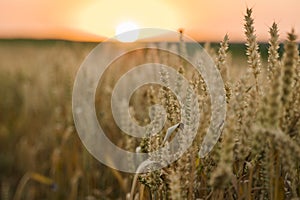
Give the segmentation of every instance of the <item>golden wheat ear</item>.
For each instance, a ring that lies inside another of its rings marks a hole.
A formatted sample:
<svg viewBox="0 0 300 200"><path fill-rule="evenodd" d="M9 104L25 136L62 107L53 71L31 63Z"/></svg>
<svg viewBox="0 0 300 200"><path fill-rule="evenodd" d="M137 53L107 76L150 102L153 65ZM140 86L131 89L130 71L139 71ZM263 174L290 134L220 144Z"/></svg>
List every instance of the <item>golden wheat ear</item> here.
<svg viewBox="0 0 300 200"><path fill-rule="evenodd" d="M279 47L279 32L277 24L274 21L273 23L269 30L270 37L269 41L268 56L267 75L268 80L270 83L273 78L274 74L277 69L277 67L278 69L280 64L279 57L279 51L278 53Z"/></svg>
<svg viewBox="0 0 300 200"><path fill-rule="evenodd" d="M297 37L293 28L289 34L288 32L288 37L286 41L285 40L284 48L285 52L283 56L283 70L282 75L283 73L282 79L283 91L282 100L283 106L286 106L288 102L289 102L293 87L292 86L295 75L296 66L298 63L298 49L296 41Z"/></svg>
<svg viewBox="0 0 300 200"><path fill-rule="evenodd" d="M221 74L224 81L227 81L228 79L227 65L226 61L227 57L227 51L229 47L228 41L229 43L229 38L227 34L226 34L223 39L220 43L220 47L218 51L217 62L217 67L219 70Z"/></svg>
<svg viewBox="0 0 300 200"><path fill-rule="evenodd" d="M281 73L278 49L279 49L279 44L278 39L279 37L277 24L273 23L272 27L270 27L269 34L270 32L269 47L268 52L267 79L268 81L266 89L267 89L265 96L263 98L260 110L260 121L263 126L276 129L279 128L279 125L281 113L281 107L282 107L280 98L282 94Z"/></svg>
<svg viewBox="0 0 300 200"><path fill-rule="evenodd" d="M252 9L247 8L246 13L244 17L245 24L244 25L245 35L247 40L246 42L247 50L246 48L246 53L248 60L249 67L251 68L255 79L256 91L259 92L259 77L258 77L261 71L261 62L260 58L259 47L257 42L257 38L255 32L254 24L254 20L252 16Z"/></svg>

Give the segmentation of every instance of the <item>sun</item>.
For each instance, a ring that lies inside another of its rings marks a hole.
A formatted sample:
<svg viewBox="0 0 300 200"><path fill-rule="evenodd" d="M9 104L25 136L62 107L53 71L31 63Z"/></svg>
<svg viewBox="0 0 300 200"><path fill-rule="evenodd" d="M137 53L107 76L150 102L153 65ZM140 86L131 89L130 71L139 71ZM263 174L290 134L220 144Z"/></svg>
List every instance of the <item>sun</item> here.
<svg viewBox="0 0 300 200"><path fill-rule="evenodd" d="M133 23L135 22L131 22L127 21L129 22L124 22L119 24L116 28L115 33L117 39L122 42L133 42L137 40L139 36L139 32L137 24Z"/></svg>

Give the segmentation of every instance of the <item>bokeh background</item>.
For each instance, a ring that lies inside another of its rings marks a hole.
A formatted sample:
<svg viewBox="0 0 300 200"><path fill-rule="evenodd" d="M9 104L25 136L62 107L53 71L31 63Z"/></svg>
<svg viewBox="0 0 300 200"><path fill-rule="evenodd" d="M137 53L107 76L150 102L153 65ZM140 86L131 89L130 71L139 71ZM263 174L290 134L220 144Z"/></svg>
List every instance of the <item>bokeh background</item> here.
<svg viewBox="0 0 300 200"><path fill-rule="evenodd" d="M102 165L87 152L77 136L72 117L71 106L72 87L76 72L87 55L98 43L114 35L117 27L124 22L132 22L139 28L153 27L174 30L183 29L185 34L198 41L209 51L214 52L224 35L228 33L230 40L230 48L229 52L230 72L236 78L242 75L246 70L246 62L243 28L243 17L246 7L253 7L256 30L263 62L267 61L267 48L268 30L274 20L279 24L282 41L288 31L293 27L300 31L300 0L273 1L269 0L262 1L256 0L214 0L210 1L198 0L156 0L148 1L130 0L126 1L106 0L67 0L63 1L55 0L0 0L0 157L0 170L1 200L14 199L123 199L130 190L132 175L119 172ZM110 136L119 146L125 146L124 141L116 132L115 127L110 124L110 118L103 116L103 123L110 132ZM111 87L102 88L103 95L110 91ZM168 42L169 38L157 35L156 37ZM144 89L138 95L145 95ZM104 110L98 115L105 115ZM176 38L170 42L177 43Z"/></svg>

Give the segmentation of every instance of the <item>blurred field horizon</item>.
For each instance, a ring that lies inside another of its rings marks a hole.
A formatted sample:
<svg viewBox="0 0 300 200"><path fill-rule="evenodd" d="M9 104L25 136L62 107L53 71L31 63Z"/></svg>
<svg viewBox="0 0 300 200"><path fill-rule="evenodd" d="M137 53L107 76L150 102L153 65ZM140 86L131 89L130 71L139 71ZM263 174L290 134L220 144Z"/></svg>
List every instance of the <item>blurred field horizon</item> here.
<svg viewBox="0 0 300 200"><path fill-rule="evenodd" d="M22 199L29 199L43 198L52 199L88 199L89 195L97 199L122 199L130 189L130 178L128 174L115 171L95 160L85 149L78 137L73 122L71 110L71 100L73 84L77 71L86 57L99 43L95 42L79 42L60 40L5 39L0 39L0 92L3 98L0 104L0 175L2 195L1 199L9 199L17 195L25 175L30 178L22 190ZM230 43L229 59L232 65L229 70L234 74L234 80L246 73L247 57L240 52L245 52L246 46L242 43ZM200 43L208 50L216 51L219 45L218 43ZM267 62L267 43L261 43L262 61ZM112 130L110 123L106 124L107 130ZM42 178L34 178L39 175L46 176ZM122 141L114 139L123 146ZM116 131L109 136L115 137ZM120 189L115 191L115 186Z"/></svg>

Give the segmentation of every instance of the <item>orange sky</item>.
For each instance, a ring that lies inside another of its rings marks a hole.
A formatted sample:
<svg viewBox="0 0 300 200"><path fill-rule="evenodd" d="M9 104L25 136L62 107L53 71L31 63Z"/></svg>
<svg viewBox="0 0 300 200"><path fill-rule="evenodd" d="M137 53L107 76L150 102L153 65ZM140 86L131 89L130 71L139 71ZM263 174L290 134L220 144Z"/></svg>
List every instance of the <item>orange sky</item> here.
<svg viewBox="0 0 300 200"><path fill-rule="evenodd" d="M259 40L266 40L268 36L268 28L274 20L278 22L282 38L284 38L286 32L293 27L300 33L300 0L198 0L151 0L147 1L137 0L28 0L0 0L0 38L53 38L88 41L113 36L117 25L124 21L133 21L141 27L150 27L165 28L175 30L181 27L185 29L185 33L196 40L205 41L218 41L222 39L224 34L228 33L232 41L239 41L243 40L243 14L247 6L254 8L255 23L258 37Z"/></svg>

